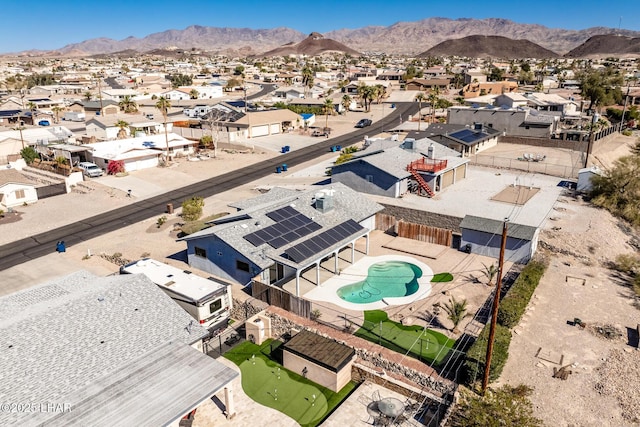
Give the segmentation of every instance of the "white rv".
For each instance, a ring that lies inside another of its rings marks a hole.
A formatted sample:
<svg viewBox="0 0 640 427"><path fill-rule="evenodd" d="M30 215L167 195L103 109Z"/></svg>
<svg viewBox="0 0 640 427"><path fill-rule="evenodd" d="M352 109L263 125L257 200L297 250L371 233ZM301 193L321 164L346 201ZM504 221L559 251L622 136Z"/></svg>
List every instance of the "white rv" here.
<svg viewBox="0 0 640 427"><path fill-rule="evenodd" d="M206 279L187 270L183 270L149 258L145 258L120 267L120 274L145 274L150 280L156 284L204 327L211 329L216 329L227 325L232 305L231 286L227 283L223 283L210 277Z"/></svg>

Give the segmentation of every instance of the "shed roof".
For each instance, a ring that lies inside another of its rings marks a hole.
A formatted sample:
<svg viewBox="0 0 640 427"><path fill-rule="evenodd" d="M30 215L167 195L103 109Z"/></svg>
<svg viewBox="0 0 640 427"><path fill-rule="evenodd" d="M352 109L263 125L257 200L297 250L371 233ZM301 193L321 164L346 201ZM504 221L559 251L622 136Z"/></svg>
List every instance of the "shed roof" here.
<svg viewBox="0 0 640 427"><path fill-rule="evenodd" d="M295 335L291 340L284 344L284 349L294 354L311 361L316 364L332 371L337 372L350 362L355 354L355 350L352 348L306 330L304 330Z"/></svg>
<svg viewBox="0 0 640 427"><path fill-rule="evenodd" d="M463 229L478 231L498 235L502 234L503 230L503 221L468 215L466 215L460 224L460 228ZM534 237L538 227L512 223L508 223L507 230L507 237L524 240L532 240Z"/></svg>
<svg viewBox="0 0 640 427"><path fill-rule="evenodd" d="M36 184L28 179L25 175L14 169L5 169L0 171L0 187L4 185L9 183L20 184L35 186Z"/></svg>

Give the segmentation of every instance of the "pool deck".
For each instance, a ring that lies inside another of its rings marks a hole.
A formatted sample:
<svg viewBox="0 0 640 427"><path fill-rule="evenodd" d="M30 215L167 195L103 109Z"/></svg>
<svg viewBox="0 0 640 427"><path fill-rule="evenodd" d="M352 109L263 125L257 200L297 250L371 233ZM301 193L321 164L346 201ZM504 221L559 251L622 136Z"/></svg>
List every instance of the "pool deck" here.
<svg viewBox="0 0 640 427"><path fill-rule="evenodd" d="M316 301L325 301L349 310L359 311L366 310L383 309L392 305L403 305L412 303L429 295L431 291L431 280L433 276L433 272L428 265L412 257L404 255L382 255L380 256L367 256L360 259L345 269L341 271L339 275L334 275L327 280L321 283L321 285L304 294L304 298ZM385 261L401 261L413 264L417 266L421 269L423 274L418 280L419 288L414 294L407 296L389 297L369 303L355 303L344 300L338 296L337 291L344 286L364 280L367 276L369 268L376 263L384 262Z"/></svg>
<svg viewBox="0 0 640 427"><path fill-rule="evenodd" d="M356 263L366 257L376 257L385 255L408 256L429 266L433 274L448 272L452 274L454 279L450 282L431 283L431 292L424 298L399 305L384 305L383 310L387 312L390 319L407 324L422 325L451 337L451 323L442 311L438 316L433 316L433 305L447 303L452 296L458 300L467 299L468 312L472 314L481 306L493 289L486 285L487 280L483 273L484 266L496 263L495 259L475 254L469 254L450 248L423 242L412 242L411 246L404 245L404 239L389 235L379 230L375 230L370 233L369 253L365 255L365 239L361 238L356 242L354 254ZM311 268L300 275L300 295L304 296L314 290L326 287L326 282L335 277L340 278L352 264L352 249L348 248L340 252L338 259L339 276L334 273L334 259L330 258L320 265L320 288L316 284L316 268ZM343 326L347 317L351 323L362 325L363 311L369 309L361 306L352 309L329 301L312 301L312 309L319 309L322 313L321 321ZM469 333L479 332L483 325L468 317L459 325L459 329ZM295 279L278 285L295 295ZM505 272L511 268L512 263L505 263ZM342 284L352 283L353 280L346 281Z"/></svg>

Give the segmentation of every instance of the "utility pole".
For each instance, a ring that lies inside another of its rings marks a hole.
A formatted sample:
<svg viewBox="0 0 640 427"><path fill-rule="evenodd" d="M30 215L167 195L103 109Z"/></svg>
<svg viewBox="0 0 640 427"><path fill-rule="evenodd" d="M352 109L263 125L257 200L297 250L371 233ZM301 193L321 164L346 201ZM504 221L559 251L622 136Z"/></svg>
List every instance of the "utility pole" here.
<svg viewBox="0 0 640 427"><path fill-rule="evenodd" d="M627 105L628 100L630 91L630 81L628 84L627 91L623 108L622 117L621 115L620 132L624 131L623 130L624 124L624 119L626 111Z"/></svg>
<svg viewBox="0 0 640 427"><path fill-rule="evenodd" d="M595 110L595 106L592 112L592 117L591 124L588 141L587 145L587 149L585 155L584 164L584 168L588 168L588 159L591 152L595 137L594 128L595 130L595 125L597 121L596 118L597 118Z"/></svg>
<svg viewBox="0 0 640 427"><path fill-rule="evenodd" d="M496 286L492 310L492 316L488 341L484 373L482 385L482 392L484 393L487 387L489 381L490 367L493 350L498 311L499 305L504 264L504 258L506 245L508 224L508 218L505 218L503 222L503 229L502 236L499 259L498 276L497 274Z"/></svg>

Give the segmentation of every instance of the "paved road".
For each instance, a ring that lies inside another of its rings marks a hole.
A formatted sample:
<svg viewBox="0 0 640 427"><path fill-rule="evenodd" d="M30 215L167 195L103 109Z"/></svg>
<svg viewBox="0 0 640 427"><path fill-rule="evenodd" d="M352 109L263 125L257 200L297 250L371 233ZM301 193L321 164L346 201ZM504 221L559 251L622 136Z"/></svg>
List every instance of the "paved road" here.
<svg viewBox="0 0 640 427"><path fill-rule="evenodd" d="M168 202L178 206L187 198L195 194L205 198L224 192L256 180L275 172L275 168L283 163L291 167L304 163L327 153L332 145L348 146L360 142L371 129L363 128L348 134L325 140L313 145L255 164L147 199L52 230L0 246L0 271L50 253L54 250L57 241L63 240L69 245L74 245L155 216L164 211ZM388 128L398 122L400 116L405 117L417 111L417 104L413 103L398 104L394 112L381 120L381 126Z"/></svg>

